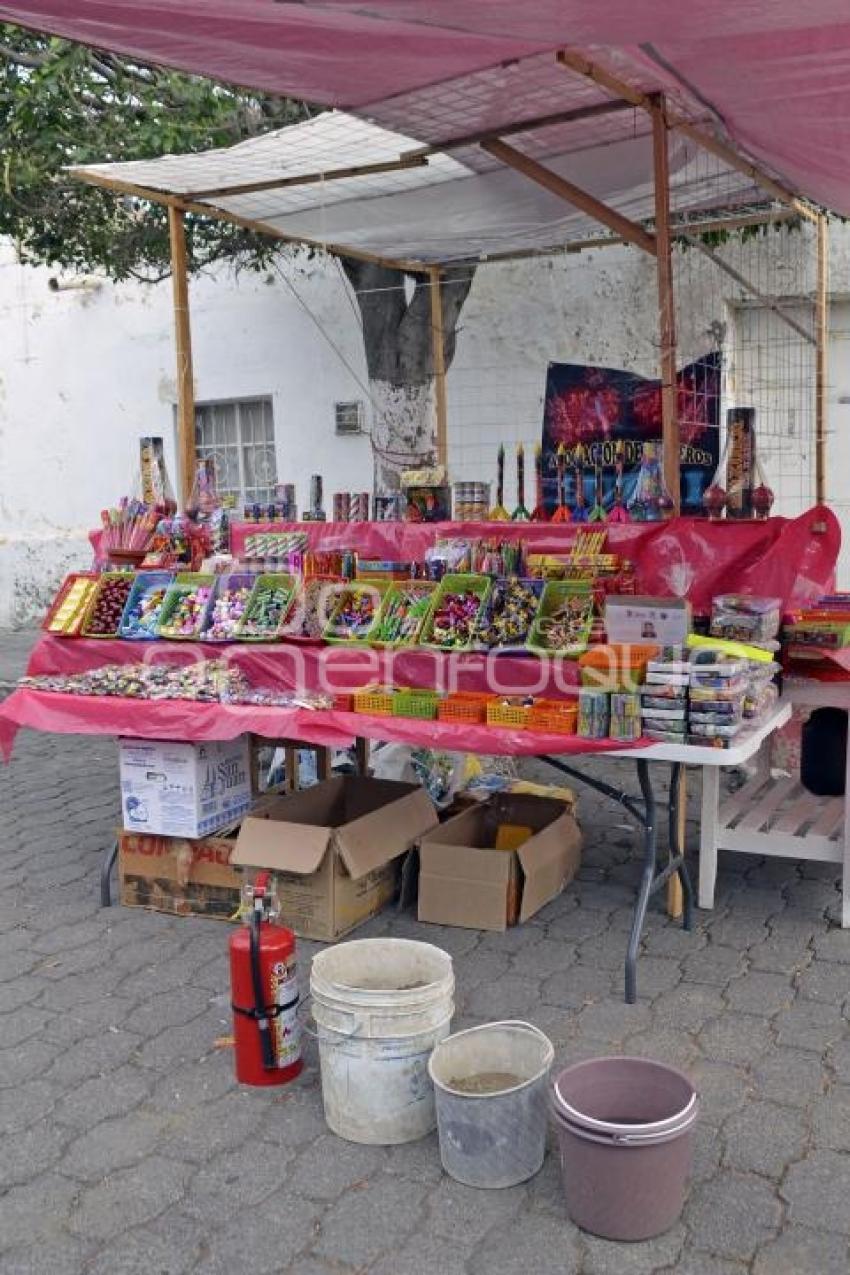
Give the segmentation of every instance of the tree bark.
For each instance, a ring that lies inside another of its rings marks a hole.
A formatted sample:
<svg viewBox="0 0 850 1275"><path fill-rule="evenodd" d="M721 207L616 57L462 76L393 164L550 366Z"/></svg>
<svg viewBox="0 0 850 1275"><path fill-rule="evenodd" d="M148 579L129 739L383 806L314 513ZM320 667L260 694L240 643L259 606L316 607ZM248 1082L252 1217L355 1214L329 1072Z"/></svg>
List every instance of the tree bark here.
<svg viewBox="0 0 850 1275"><path fill-rule="evenodd" d="M428 276L407 276L401 271L371 263L343 259L343 267L356 296L361 318L373 413L372 437L375 468L375 491L381 493L397 490L402 470L434 461L435 449L435 425L432 388L433 362L429 280ZM442 300L445 368L449 369L456 349L457 321L471 286L475 265L450 268L443 273Z"/></svg>

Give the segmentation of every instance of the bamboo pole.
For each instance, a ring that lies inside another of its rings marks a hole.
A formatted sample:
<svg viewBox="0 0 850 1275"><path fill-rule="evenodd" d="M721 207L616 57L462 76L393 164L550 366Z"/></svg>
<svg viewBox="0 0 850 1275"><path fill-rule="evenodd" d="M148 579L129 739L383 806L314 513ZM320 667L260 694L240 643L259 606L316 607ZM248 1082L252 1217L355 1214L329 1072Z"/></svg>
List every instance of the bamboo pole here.
<svg viewBox="0 0 850 1275"><path fill-rule="evenodd" d="M826 500L827 369L828 349L828 264L829 246L827 217L820 213L817 225L816 361L815 444L815 498L817 504L824 504Z"/></svg>
<svg viewBox="0 0 850 1275"><path fill-rule="evenodd" d="M677 401L675 305L673 291L670 224L668 146L668 129L665 117L663 94L653 100L652 115L654 171L655 231L660 343L663 464L665 482L678 514L680 506L680 442Z"/></svg>
<svg viewBox="0 0 850 1275"><path fill-rule="evenodd" d="M190 500L196 462L194 388L189 303L186 239L184 213L177 208L168 207L168 215L171 259L177 378L177 409L178 463L181 504L184 509Z"/></svg>
<svg viewBox="0 0 850 1275"><path fill-rule="evenodd" d="M677 815L677 828L678 848L681 853L685 853L687 821L687 768L683 766L679 770L678 792L674 793L671 788L670 800L678 800ZM681 918L684 911L684 895L679 874L675 873L668 879L666 904L667 914L673 919ZM672 856L672 846L670 850Z"/></svg>
<svg viewBox="0 0 850 1275"><path fill-rule="evenodd" d="M436 445L437 465L448 467L448 440L446 379L441 274L439 269L433 267L430 271L431 335L436 421Z"/></svg>

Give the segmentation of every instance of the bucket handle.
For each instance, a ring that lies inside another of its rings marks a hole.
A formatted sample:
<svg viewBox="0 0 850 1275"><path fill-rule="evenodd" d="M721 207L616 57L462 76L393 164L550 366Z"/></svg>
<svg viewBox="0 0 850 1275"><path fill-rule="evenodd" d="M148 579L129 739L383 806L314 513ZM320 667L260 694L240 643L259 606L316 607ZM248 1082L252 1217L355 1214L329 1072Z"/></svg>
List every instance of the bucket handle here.
<svg viewBox="0 0 850 1275"><path fill-rule="evenodd" d="M641 1133L622 1133L614 1131L614 1122L591 1119L589 1124L585 1122L590 1119L573 1106L564 1098L557 1081L553 1087L563 1111L559 1112L569 1124L570 1116L575 1117L575 1122L581 1129L608 1137L610 1141L620 1144L639 1143L656 1139L660 1133L671 1131L669 1127L670 1121L674 1120L686 1123L698 1101L698 1097L695 1091L680 1112L664 1121L646 1123L657 1126ZM666 1126L659 1130L658 1124Z"/></svg>
<svg viewBox="0 0 850 1275"><path fill-rule="evenodd" d="M304 1012L306 1006L312 1003L312 994L308 992L300 998L297 1008L296 1013L300 1027L308 1036L315 1040L319 1040L319 1033L308 1025L308 1017ZM355 1021L355 1025L352 1031L348 1033L340 1032L335 1029L328 1029L343 1038L341 1042L352 1039L357 1036L362 1025L361 1021ZM316 1022L311 1012L309 1016L309 1022ZM337 1047L336 1043L331 1047Z"/></svg>

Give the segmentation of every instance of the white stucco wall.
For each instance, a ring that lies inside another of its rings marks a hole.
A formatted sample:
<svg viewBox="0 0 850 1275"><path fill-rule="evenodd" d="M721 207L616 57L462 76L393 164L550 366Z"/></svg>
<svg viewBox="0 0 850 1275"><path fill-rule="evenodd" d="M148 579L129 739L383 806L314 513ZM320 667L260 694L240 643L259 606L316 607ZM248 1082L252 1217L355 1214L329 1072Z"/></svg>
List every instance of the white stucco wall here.
<svg viewBox="0 0 850 1275"><path fill-rule="evenodd" d="M49 291L50 270L19 266L8 246L0 254L0 628L38 616L66 569L89 565L86 531L97 522L100 512L129 490L138 465L138 437L161 434L166 440L170 473L175 480L173 408L175 397L170 281L152 287L104 282L97 290ZM199 401L272 395L279 481L296 481L300 506L306 503L310 473L323 472L326 491L372 489L372 461L367 437L334 437L334 402L365 397L365 363L358 321L337 270L305 259L285 267L316 320L331 332L336 351L283 283L244 273L236 279L228 273L192 280L191 299L196 396Z"/></svg>
<svg viewBox="0 0 850 1275"><path fill-rule="evenodd" d="M174 364L170 281L152 287L104 282L96 291L49 291L47 270L21 267L9 247L0 251L0 628L38 617L66 569L88 565L87 529L132 483L141 434L163 434L173 477ZM540 437L547 362L560 360L611 365L657 376L657 311L653 262L634 249L606 248L582 254L480 267L461 317L456 356L448 380L451 478L494 478L498 443L533 445ZM357 309L335 264L302 259L284 266L304 305L278 279L226 273L192 280L191 299L196 395L198 401L272 395L279 481L296 481L300 507L305 505L310 473L322 472L328 505L334 490L367 490L373 485L369 438L334 436L334 402L367 398L365 365ZM802 355L789 353L787 330L779 323L778 345L765 341L779 370L756 384L752 341L764 330L741 305L741 291L696 253L679 265L679 359L682 364L705 352L717 338L711 324L725 324L727 352L738 371L737 402L758 393L763 459L777 495L777 512L795 513L810 502L813 486L810 420L787 408L781 382L785 372L798 382L809 374ZM850 465L850 409L837 401L850 392L843 370L850 316L850 230L841 226L832 233L833 363L830 374L830 497L850 515L850 493L843 479ZM793 299L793 314L807 321L815 260L794 241L777 238L722 250L763 286Z"/></svg>

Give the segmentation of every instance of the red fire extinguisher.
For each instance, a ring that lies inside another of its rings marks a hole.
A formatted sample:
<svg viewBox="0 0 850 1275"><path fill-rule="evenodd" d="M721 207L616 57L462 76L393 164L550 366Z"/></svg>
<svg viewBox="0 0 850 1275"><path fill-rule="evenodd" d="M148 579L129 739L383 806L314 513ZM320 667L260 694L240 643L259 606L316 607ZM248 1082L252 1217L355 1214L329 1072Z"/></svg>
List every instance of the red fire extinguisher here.
<svg viewBox="0 0 850 1275"><path fill-rule="evenodd" d="M254 886L250 925L241 927L231 936L229 944L232 1006L234 1017L236 1078L241 1083L255 1085L278 1085L293 1079L301 1072L300 1027L297 1016L298 1002L295 937L291 931L269 919L272 905L269 873L260 873Z"/></svg>

